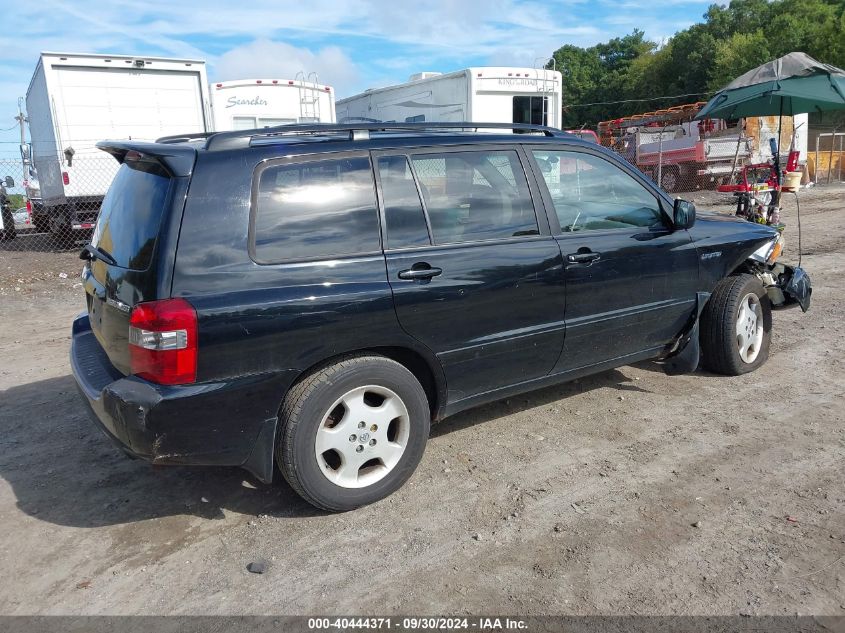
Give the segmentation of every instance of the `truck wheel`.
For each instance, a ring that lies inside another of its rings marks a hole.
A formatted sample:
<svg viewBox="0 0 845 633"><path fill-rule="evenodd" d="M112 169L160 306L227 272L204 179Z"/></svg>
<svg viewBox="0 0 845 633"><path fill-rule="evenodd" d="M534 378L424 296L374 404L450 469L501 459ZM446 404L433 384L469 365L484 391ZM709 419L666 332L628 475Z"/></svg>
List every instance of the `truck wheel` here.
<svg viewBox="0 0 845 633"><path fill-rule="evenodd" d="M36 232L41 233L45 233L49 232L50 228L49 218L42 216L36 216L34 213L32 216L32 222Z"/></svg>
<svg viewBox="0 0 845 633"><path fill-rule="evenodd" d="M16 238L17 232L15 227L13 214L9 211L2 211L2 223L3 229L0 233L0 237L5 240L11 240Z"/></svg>
<svg viewBox="0 0 845 633"><path fill-rule="evenodd" d="M771 306L763 285L757 277L749 274L741 274L723 279L718 283L701 316L700 338L704 367L716 373L727 375L738 375L754 371L768 359L772 327Z"/></svg>
<svg viewBox="0 0 845 633"><path fill-rule="evenodd" d="M311 373L292 387L283 403L280 416L280 430L276 450L276 460L286 480L297 493L314 506L329 511L346 511L375 502L393 493L411 476L422 457L430 429L430 411L425 392L416 377L399 363L382 356L366 355L348 357Z"/></svg>
<svg viewBox="0 0 845 633"><path fill-rule="evenodd" d="M679 190L680 184L680 174L678 168L675 166L668 166L662 170L661 177L662 181L660 186L667 192L674 192Z"/></svg>
<svg viewBox="0 0 845 633"><path fill-rule="evenodd" d="M62 248L71 246L73 243L73 231L69 220L61 214L49 217L49 231L52 237L53 243L58 247Z"/></svg>

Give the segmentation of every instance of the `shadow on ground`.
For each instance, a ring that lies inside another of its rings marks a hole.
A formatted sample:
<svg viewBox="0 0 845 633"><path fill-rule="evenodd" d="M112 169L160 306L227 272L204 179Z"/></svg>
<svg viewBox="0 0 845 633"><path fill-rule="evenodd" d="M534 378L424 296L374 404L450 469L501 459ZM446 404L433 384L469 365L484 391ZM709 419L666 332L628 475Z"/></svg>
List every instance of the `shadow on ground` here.
<svg viewBox="0 0 845 633"><path fill-rule="evenodd" d="M321 513L295 495L277 471L274 485L262 484L240 468L157 466L131 459L113 445L88 417L70 375L14 387L0 393L0 476L10 484L19 508L28 515L59 525L79 527L95 527L128 523L166 516L185 515L216 519L225 518L224 510L253 516L264 514L280 518L313 516ZM432 428L433 438L521 411L555 402L583 392L601 388L611 388L623 391L643 391L617 369L588 378L532 392L480 407L451 417Z"/></svg>

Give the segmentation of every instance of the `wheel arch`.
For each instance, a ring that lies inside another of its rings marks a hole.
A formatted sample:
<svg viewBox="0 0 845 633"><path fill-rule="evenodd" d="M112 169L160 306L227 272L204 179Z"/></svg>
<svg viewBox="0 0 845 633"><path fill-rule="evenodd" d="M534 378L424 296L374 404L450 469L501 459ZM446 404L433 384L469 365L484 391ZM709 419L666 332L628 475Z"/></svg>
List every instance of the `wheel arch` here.
<svg viewBox="0 0 845 633"><path fill-rule="evenodd" d="M400 364L410 371L422 385L429 403L432 420L438 419L445 404L447 391L445 377L439 363L433 354L423 352L408 346L398 345L390 346L371 346L347 350L312 363L297 374L291 385L296 384L304 377L323 367L330 365L350 356L379 355L389 358Z"/></svg>
<svg viewBox="0 0 845 633"><path fill-rule="evenodd" d="M407 346L395 345L393 346L374 346L348 350L317 361L297 373L291 381L287 390L280 400L275 419L266 421L249 457L242 466L263 482L269 483L273 480L275 444L278 440L280 427L279 419L286 395L294 385L313 372L351 356L380 355L399 363L414 375L422 386L428 400L432 422L442 418L447 399L447 391L445 377L439 363L434 355Z"/></svg>

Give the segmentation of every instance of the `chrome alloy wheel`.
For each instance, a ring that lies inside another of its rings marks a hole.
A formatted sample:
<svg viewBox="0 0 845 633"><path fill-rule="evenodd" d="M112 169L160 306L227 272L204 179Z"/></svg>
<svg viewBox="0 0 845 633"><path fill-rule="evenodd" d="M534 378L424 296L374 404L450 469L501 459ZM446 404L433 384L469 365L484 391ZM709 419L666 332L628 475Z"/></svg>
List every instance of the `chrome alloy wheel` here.
<svg viewBox="0 0 845 633"><path fill-rule="evenodd" d="M315 439L315 455L321 471L329 481L343 488L362 488L376 483L393 470L403 456L410 434L410 419L408 410L401 398L392 390L379 386L365 386L353 389L342 396L329 408L318 427Z"/></svg>
<svg viewBox="0 0 845 633"><path fill-rule="evenodd" d="M760 352L764 333L764 324L762 308L759 298L755 293L749 293L742 298L737 315L736 328L736 337L739 354L743 362L750 364L754 362Z"/></svg>

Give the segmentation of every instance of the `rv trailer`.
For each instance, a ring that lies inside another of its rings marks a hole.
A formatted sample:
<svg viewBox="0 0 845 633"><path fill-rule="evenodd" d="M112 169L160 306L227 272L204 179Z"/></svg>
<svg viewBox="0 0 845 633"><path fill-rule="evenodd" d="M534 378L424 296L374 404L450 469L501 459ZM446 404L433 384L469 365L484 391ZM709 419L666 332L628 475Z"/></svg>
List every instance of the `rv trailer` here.
<svg viewBox="0 0 845 633"><path fill-rule="evenodd" d="M468 121L502 123L522 123L560 127L561 117L562 78L560 72L545 69L506 67L474 67L444 74L425 72L412 75L407 83L367 91L338 101L336 106L338 122L368 121L379 122L457 122Z"/></svg>
<svg viewBox="0 0 845 633"><path fill-rule="evenodd" d="M330 86L323 85L309 79L246 79L213 83L211 90L214 125L215 131L243 130L297 123L336 123L335 114L334 92Z"/></svg>

